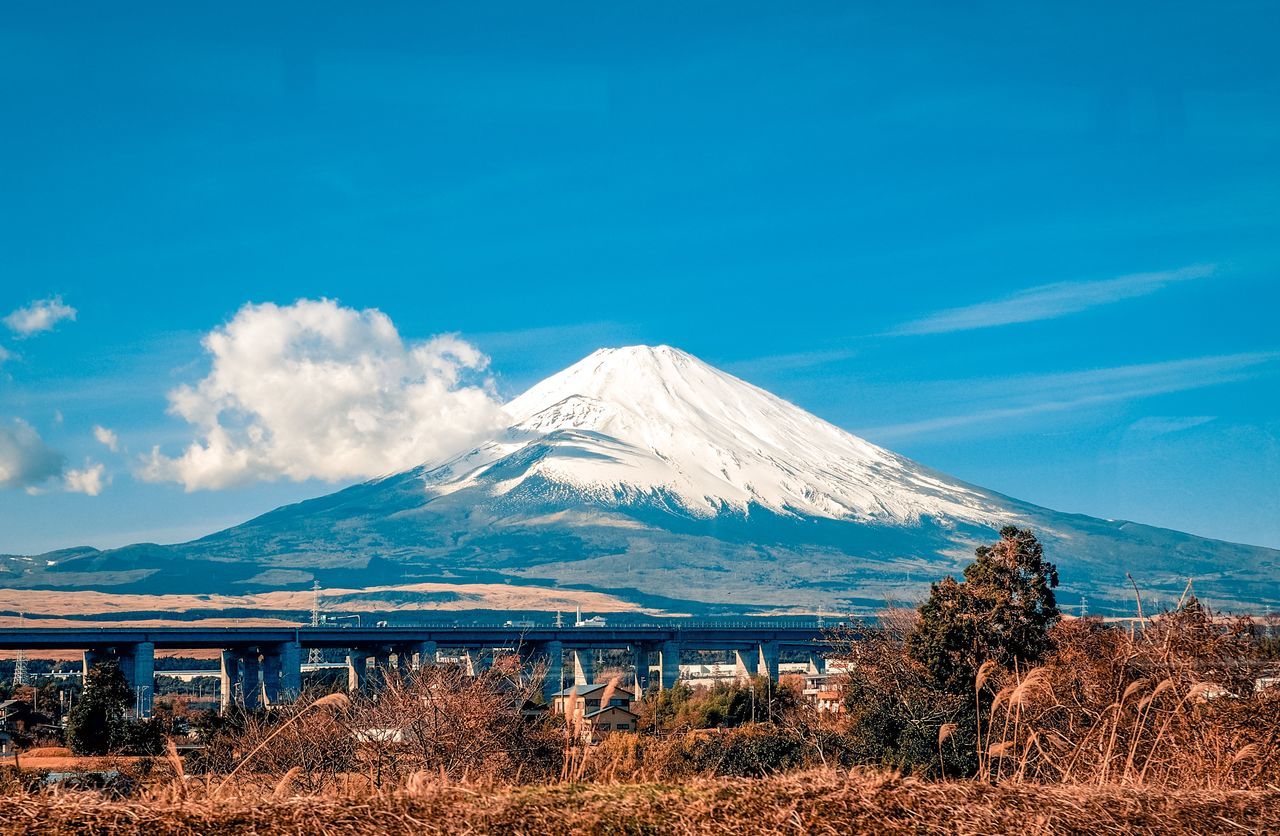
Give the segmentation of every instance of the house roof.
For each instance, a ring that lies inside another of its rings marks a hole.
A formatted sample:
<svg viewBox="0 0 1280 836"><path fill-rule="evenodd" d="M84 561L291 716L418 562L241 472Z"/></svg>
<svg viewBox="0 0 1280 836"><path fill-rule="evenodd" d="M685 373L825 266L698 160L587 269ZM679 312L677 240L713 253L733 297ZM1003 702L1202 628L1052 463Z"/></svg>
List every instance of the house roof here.
<svg viewBox="0 0 1280 836"><path fill-rule="evenodd" d="M612 711L616 711L624 713L633 717L637 717L639 715L621 706L612 705L600 708L584 714L584 717L590 719L602 714Z"/></svg>
<svg viewBox="0 0 1280 836"><path fill-rule="evenodd" d="M609 687L609 683L597 683L595 684L586 684L576 685L556 693L554 696L583 696L604 690ZM631 690L616 685L613 690L616 693L623 693L630 697L634 696Z"/></svg>

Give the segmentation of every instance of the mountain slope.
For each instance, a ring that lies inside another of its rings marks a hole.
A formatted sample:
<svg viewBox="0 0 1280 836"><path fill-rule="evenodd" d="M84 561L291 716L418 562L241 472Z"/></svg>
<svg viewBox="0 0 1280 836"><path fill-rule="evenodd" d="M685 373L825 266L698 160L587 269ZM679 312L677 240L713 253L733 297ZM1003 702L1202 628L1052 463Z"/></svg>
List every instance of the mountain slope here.
<svg viewBox="0 0 1280 836"><path fill-rule="evenodd" d="M1227 606L1276 605L1280 553L1133 524L1053 512L961 482L864 441L788 403L671 347L600 350L509 402L510 429L454 457L281 509L201 540L174 546L138 546L106 552L77 551L46 560L8 561L0 585L63 588L109 584L122 591L248 591L297 587L317 577L326 585L501 581L540 586L564 585L611 592L633 602L682 610L757 611L878 606L887 598L918 598L927 582L963 567L975 545L992 539L1002 524L1029 525L1041 535L1065 582L1060 598L1068 605L1087 595L1094 610L1132 611L1125 575L1131 572L1150 595L1175 598L1193 577L1199 594Z"/></svg>

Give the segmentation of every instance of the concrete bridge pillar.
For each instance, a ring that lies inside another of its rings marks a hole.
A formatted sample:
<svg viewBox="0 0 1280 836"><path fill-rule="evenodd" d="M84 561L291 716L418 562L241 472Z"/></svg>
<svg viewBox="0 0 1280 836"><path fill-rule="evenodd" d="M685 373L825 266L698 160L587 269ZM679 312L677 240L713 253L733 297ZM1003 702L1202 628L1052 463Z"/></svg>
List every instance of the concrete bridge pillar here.
<svg viewBox="0 0 1280 836"><path fill-rule="evenodd" d="M267 647L263 649L261 666L262 674L262 699L263 705L268 707L280 704L281 698L282 661L279 647Z"/></svg>
<svg viewBox="0 0 1280 836"><path fill-rule="evenodd" d="M735 656L736 678L739 680L748 680L756 676L758 672L759 656L754 648L750 650L743 650L739 649L734 651Z"/></svg>
<svg viewBox="0 0 1280 836"><path fill-rule="evenodd" d="M140 642L118 647L90 649L84 650L82 665L82 681L87 683L90 670L96 665L110 661L116 662L133 697L131 712L141 717L149 717L154 696L154 644L150 642Z"/></svg>
<svg viewBox="0 0 1280 836"><path fill-rule="evenodd" d="M370 684L374 690L380 690L386 687L392 675L391 663L390 658L391 654L389 648L378 648L373 655L373 678Z"/></svg>
<svg viewBox="0 0 1280 836"><path fill-rule="evenodd" d="M672 688L679 679L680 671L680 643L675 641L666 641L661 644L659 655L660 676L659 689L666 690Z"/></svg>
<svg viewBox="0 0 1280 836"><path fill-rule="evenodd" d="M779 678L779 646L777 641L762 642L759 646L759 668L761 674L776 682Z"/></svg>
<svg viewBox="0 0 1280 836"><path fill-rule="evenodd" d="M101 649L88 649L83 652L82 675L83 677L82 682L87 682L88 675L93 666L102 662L114 658L109 652Z"/></svg>
<svg viewBox="0 0 1280 836"><path fill-rule="evenodd" d="M482 648L463 648L462 653L463 661L467 674L471 676L480 676L490 667L491 659L490 652Z"/></svg>
<svg viewBox="0 0 1280 836"><path fill-rule="evenodd" d="M127 685L134 696L133 713L139 717L149 717L154 687L154 644L149 642L141 642L117 648L117 659Z"/></svg>
<svg viewBox="0 0 1280 836"><path fill-rule="evenodd" d="M545 657L546 670L544 675L543 694L545 701L550 704L555 694L564 689L563 678L563 659L564 651L562 642L553 640L545 643L542 647Z"/></svg>
<svg viewBox="0 0 1280 836"><path fill-rule="evenodd" d="M240 658L236 651L228 649L222 649L220 656L221 660L220 681L220 701L222 713L226 713L233 703L237 702L235 691L240 679Z"/></svg>
<svg viewBox="0 0 1280 836"><path fill-rule="evenodd" d="M825 658L815 651L810 651L808 655L808 672L812 675L821 675L826 673L826 662Z"/></svg>
<svg viewBox="0 0 1280 836"><path fill-rule="evenodd" d="M633 679L632 683L635 699L642 700L648 687L650 670L649 661L649 647L641 644L634 644L628 648L632 657Z"/></svg>
<svg viewBox="0 0 1280 836"><path fill-rule="evenodd" d="M396 672L401 683L406 684L410 683L414 667L413 665L414 645L399 645L394 648L394 654L396 658Z"/></svg>
<svg viewBox="0 0 1280 836"><path fill-rule="evenodd" d="M347 657L348 677L348 692L357 692L365 690L367 683L368 657L364 651L353 650Z"/></svg>
<svg viewBox="0 0 1280 836"><path fill-rule="evenodd" d="M243 673L242 687L243 697L243 704L246 710L255 710L261 707L263 699L262 667L259 658L259 651L255 648L244 653L242 657Z"/></svg>
<svg viewBox="0 0 1280 836"><path fill-rule="evenodd" d="M572 652L574 668L574 685L593 684L595 680L594 673L594 650L588 649L574 649Z"/></svg>
<svg viewBox="0 0 1280 836"><path fill-rule="evenodd" d="M414 664L416 669L420 669L437 664L438 648L437 643L433 641L423 641L416 644L416 658Z"/></svg>
<svg viewBox="0 0 1280 836"><path fill-rule="evenodd" d="M279 647L280 673L280 699L284 702L296 701L301 696L302 686L301 668L302 660L302 649L300 643L296 641L282 643Z"/></svg>

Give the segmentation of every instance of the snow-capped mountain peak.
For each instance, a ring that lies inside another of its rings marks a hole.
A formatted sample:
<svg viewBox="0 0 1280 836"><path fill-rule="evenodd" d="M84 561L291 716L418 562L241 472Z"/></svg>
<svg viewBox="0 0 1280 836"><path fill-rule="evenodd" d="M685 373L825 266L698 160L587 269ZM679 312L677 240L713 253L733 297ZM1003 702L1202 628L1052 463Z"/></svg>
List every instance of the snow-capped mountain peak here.
<svg viewBox="0 0 1280 836"><path fill-rule="evenodd" d="M783 515L907 523L926 517L994 524L1007 516L989 494L930 472L908 460L850 434L765 391L709 365L687 353L665 345L602 349L543 381L506 405L513 426L502 436L426 475L430 493L448 493L486 479L495 494L509 493L534 479L609 505L656 497L700 518L722 513L749 514L755 506Z"/></svg>

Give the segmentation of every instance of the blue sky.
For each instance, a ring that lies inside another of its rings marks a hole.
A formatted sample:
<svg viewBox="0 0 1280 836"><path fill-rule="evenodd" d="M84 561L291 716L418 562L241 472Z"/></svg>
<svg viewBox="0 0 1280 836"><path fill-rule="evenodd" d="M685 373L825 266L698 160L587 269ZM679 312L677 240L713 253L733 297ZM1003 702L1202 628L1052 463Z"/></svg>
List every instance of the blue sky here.
<svg viewBox="0 0 1280 836"><path fill-rule="evenodd" d="M285 473L279 450L240 468L183 457L210 436L198 417L271 373L232 351L219 362L201 344L206 335L297 324L301 299L337 301L323 312L357 345L375 338L380 310L399 333L382 354L388 379L421 348L445 377L449 411L488 374L503 397L605 345L668 342L771 390L856 433L966 480L1047 506L1280 548L1280 282L1280 56L1274 48L1280 7L1267 3L1165 4L977 5L735 4L479 4L355 13L349 8L220 5L216 13L172 7L10 4L0 25L0 73L7 123L0 135L0 499L0 553L189 538L352 481L352 468L318 456L311 467ZM487 373L437 340L450 333L490 358ZM419 401L383 392L379 405L420 420ZM195 392L177 415L170 394L237 370ZM400 436L377 451L398 456Z"/></svg>

